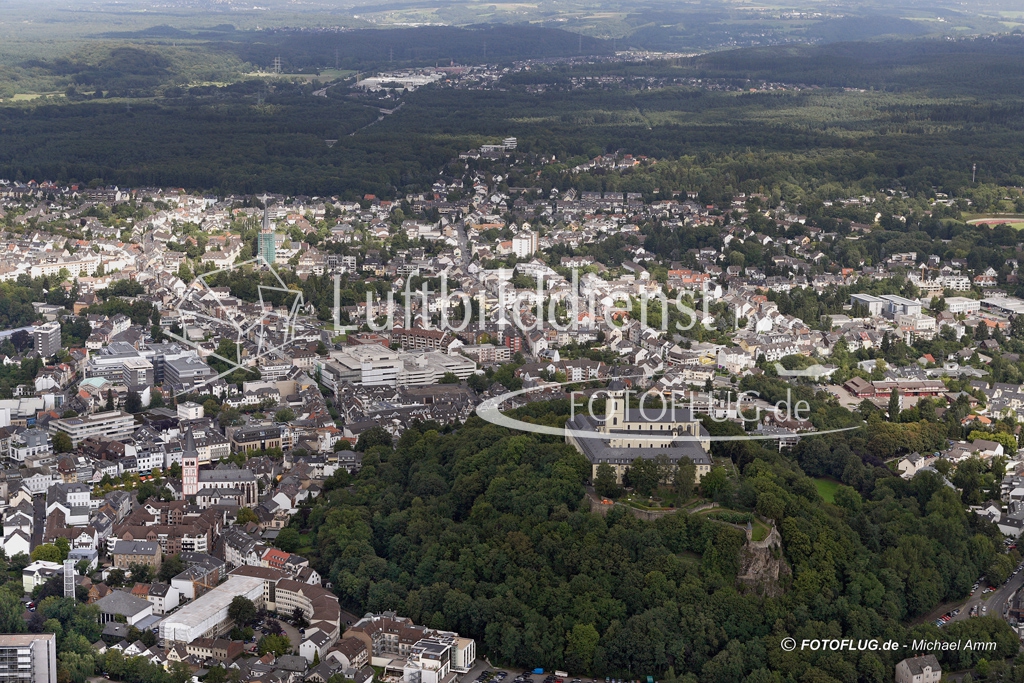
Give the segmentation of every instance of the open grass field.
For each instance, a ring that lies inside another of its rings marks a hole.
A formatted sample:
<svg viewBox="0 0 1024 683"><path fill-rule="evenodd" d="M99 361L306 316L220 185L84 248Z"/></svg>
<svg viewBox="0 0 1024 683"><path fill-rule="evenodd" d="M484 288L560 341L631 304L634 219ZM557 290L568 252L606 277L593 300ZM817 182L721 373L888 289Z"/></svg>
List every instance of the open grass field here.
<svg viewBox="0 0 1024 683"><path fill-rule="evenodd" d="M995 215L993 216L985 216L972 219L967 221L970 225L986 225L990 227L1002 224L1006 224L1018 230L1024 228L1024 216L1018 215Z"/></svg>
<svg viewBox="0 0 1024 683"><path fill-rule="evenodd" d="M835 493L838 488L840 483L832 479L824 478L814 478L815 486L819 494L827 503L835 503L834 499Z"/></svg>

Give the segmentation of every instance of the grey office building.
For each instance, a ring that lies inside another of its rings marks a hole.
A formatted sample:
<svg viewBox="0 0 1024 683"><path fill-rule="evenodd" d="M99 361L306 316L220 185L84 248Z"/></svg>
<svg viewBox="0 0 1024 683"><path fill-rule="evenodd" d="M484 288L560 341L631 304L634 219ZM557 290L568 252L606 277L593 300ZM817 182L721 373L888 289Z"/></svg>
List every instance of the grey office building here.
<svg viewBox="0 0 1024 683"><path fill-rule="evenodd" d="M57 683L56 639L54 634L1 634L0 639L0 683Z"/></svg>
<svg viewBox="0 0 1024 683"><path fill-rule="evenodd" d="M50 357L56 355L61 348L61 330L60 323L56 321L52 321L36 327L33 334L34 342L34 349L40 357Z"/></svg>

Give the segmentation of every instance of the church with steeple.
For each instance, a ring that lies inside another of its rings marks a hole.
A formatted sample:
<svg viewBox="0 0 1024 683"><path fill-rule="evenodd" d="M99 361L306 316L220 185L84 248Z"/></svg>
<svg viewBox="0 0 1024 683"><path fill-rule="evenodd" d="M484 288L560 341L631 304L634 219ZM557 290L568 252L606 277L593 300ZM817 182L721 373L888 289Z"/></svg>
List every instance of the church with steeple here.
<svg viewBox="0 0 1024 683"><path fill-rule="evenodd" d="M185 435L185 441L182 454L182 492L185 497L195 496L199 490L199 456L195 441L192 427L190 426Z"/></svg>

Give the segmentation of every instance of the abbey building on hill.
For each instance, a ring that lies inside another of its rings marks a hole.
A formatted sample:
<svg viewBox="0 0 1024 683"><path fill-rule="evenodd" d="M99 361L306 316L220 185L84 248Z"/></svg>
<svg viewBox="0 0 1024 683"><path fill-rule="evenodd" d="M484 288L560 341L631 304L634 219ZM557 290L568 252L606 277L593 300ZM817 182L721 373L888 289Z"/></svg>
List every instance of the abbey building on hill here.
<svg viewBox="0 0 1024 683"><path fill-rule="evenodd" d="M712 462L709 452L710 435L689 408L679 406L632 408L628 405L628 396L622 381L613 381L609 386L604 421L597 420L584 413L576 415L566 423L566 441L587 457L592 466L591 480L596 479L598 466L605 462L613 468L620 484L626 469L638 458L651 459L665 455L674 467L683 458L688 458L696 466L695 483L711 470Z"/></svg>

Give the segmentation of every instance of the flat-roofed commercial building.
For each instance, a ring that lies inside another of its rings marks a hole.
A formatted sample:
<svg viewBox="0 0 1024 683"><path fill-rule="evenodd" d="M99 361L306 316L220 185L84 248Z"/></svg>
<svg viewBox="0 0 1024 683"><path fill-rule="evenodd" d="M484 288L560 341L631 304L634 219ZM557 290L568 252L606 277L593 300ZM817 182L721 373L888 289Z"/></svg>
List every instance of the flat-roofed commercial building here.
<svg viewBox="0 0 1024 683"><path fill-rule="evenodd" d="M996 296L994 297L983 298L980 302L980 306L986 310L997 314L1010 317L1024 313L1024 300L1016 297L1008 296Z"/></svg>
<svg viewBox="0 0 1024 683"><path fill-rule="evenodd" d="M92 414L88 416L56 419L51 422L49 428L49 434L54 435L58 432L65 432L71 439L73 447L77 447L79 443L90 437L98 437L108 440L123 440L132 436L136 427L134 417L130 414L117 410Z"/></svg>
<svg viewBox="0 0 1024 683"><path fill-rule="evenodd" d="M981 301L964 297L949 297L945 299L946 306L946 310L953 314L967 314L980 312L981 306Z"/></svg>
<svg viewBox="0 0 1024 683"><path fill-rule="evenodd" d="M882 295L880 298L887 302L887 313L890 317L894 318L900 315L907 315L920 314L922 311L922 303L897 295Z"/></svg>
<svg viewBox="0 0 1024 683"><path fill-rule="evenodd" d="M275 448L282 448L281 428L275 427L256 426L241 428L232 433L230 443L232 452L245 452Z"/></svg>

